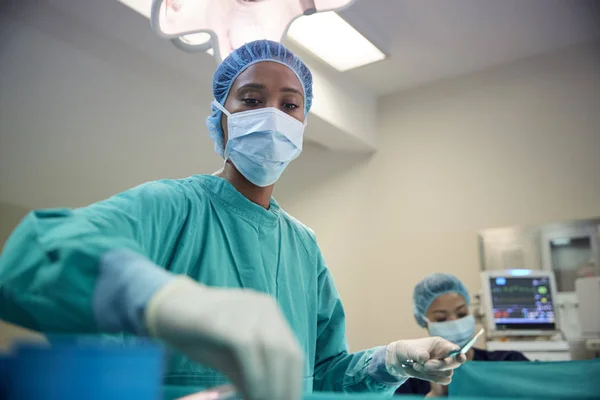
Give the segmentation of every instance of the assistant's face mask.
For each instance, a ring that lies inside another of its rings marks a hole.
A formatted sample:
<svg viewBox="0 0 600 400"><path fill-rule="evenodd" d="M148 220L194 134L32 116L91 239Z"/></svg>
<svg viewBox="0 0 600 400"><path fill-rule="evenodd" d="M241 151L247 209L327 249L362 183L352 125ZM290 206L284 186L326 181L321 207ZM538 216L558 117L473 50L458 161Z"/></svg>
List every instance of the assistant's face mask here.
<svg viewBox="0 0 600 400"><path fill-rule="evenodd" d="M428 327L429 331L432 336L439 336L449 341L461 346L468 342L472 338L475 333L476 328L475 324L475 320L472 314L459 319L441 322L428 322Z"/></svg>
<svg viewBox="0 0 600 400"><path fill-rule="evenodd" d="M277 109L272 107L246 111L230 114L219 102L213 101L213 104L227 116L228 128L228 138L224 153L225 160L229 159L243 176L256 186L265 187L273 184L278 180L289 163L298 157L302 150L303 136L305 124Z"/></svg>

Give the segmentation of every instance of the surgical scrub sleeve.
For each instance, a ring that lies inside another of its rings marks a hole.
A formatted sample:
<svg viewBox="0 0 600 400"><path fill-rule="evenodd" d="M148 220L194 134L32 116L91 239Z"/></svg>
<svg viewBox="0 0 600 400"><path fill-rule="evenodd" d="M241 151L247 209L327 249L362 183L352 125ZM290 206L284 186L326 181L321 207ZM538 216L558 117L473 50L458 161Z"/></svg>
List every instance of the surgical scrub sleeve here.
<svg viewBox="0 0 600 400"><path fill-rule="evenodd" d="M353 392L360 391L376 391L392 394L403 381L389 375L385 367L385 347L349 354L345 336L345 317L341 301L312 232L282 210L273 199L269 211L247 200L226 181L218 177L202 175L180 180L166 180L147 183L86 208L33 211L25 218L9 238L0 258L0 319L43 332L93 333L122 332L144 334L143 315L145 304L154 293L176 274L185 274L200 282L214 287L247 288L267 293L275 297L297 337L306 355L304 376L306 389ZM165 378L167 384L209 387L227 381L220 374L194 363L181 354L173 353L169 358Z"/></svg>

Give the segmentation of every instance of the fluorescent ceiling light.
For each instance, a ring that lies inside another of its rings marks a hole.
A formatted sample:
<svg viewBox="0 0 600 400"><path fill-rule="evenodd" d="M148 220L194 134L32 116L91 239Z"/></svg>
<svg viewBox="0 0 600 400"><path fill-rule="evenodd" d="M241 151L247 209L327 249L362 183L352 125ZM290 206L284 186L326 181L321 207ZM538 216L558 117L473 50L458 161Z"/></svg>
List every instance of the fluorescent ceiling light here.
<svg viewBox="0 0 600 400"><path fill-rule="evenodd" d="M117 0L121 3L127 6L142 15L149 19L151 14L151 6L152 0Z"/></svg>
<svg viewBox="0 0 600 400"><path fill-rule="evenodd" d="M324 61L340 71L345 71L385 59L385 54L381 51L335 12L329 11L301 17L294 21L288 31L288 37Z"/></svg>

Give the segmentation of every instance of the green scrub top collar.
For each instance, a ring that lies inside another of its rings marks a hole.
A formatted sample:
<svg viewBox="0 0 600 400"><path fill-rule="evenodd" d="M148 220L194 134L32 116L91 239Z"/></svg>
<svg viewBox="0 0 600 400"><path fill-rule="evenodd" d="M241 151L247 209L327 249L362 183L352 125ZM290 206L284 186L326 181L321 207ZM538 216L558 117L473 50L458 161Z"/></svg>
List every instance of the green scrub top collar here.
<svg viewBox="0 0 600 400"><path fill-rule="evenodd" d="M268 210L257 204L249 200L239 192L233 185L223 178L213 175L202 175L198 177L200 185L208 191L214 194L216 199L221 202L226 208L253 223L259 224L268 227L275 227L278 223L281 212L281 208L272 196L270 200L270 206Z"/></svg>

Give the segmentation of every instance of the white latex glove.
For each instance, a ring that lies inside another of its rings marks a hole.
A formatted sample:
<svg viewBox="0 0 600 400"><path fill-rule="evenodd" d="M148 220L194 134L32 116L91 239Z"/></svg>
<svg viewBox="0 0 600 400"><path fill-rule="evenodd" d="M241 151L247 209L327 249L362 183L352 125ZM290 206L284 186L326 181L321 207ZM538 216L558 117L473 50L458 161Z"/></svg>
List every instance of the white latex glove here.
<svg viewBox="0 0 600 400"><path fill-rule="evenodd" d="M448 397L448 386L435 383L431 382L430 385L430 390L428 394L425 397L429 398L434 397Z"/></svg>
<svg viewBox="0 0 600 400"><path fill-rule="evenodd" d="M282 399L299 400L302 394L303 355L294 336L274 299L267 295L248 290L211 288L200 284L187 277L177 277L154 295L147 304L145 315L146 325L151 335L163 340L197 362L220 371L228 377L246 400L277 400Z"/></svg>
<svg viewBox="0 0 600 400"><path fill-rule="evenodd" d="M457 345L442 338L438 337L429 337L421 339L396 341L388 345L386 351L386 368L391 375L402 377L412 377L445 385L448 385L451 381L453 370L461 365L467 360L463 354L456 357L446 357L448 353L460 349ZM401 366L406 360L413 360L416 362L412 366L406 367Z"/></svg>

